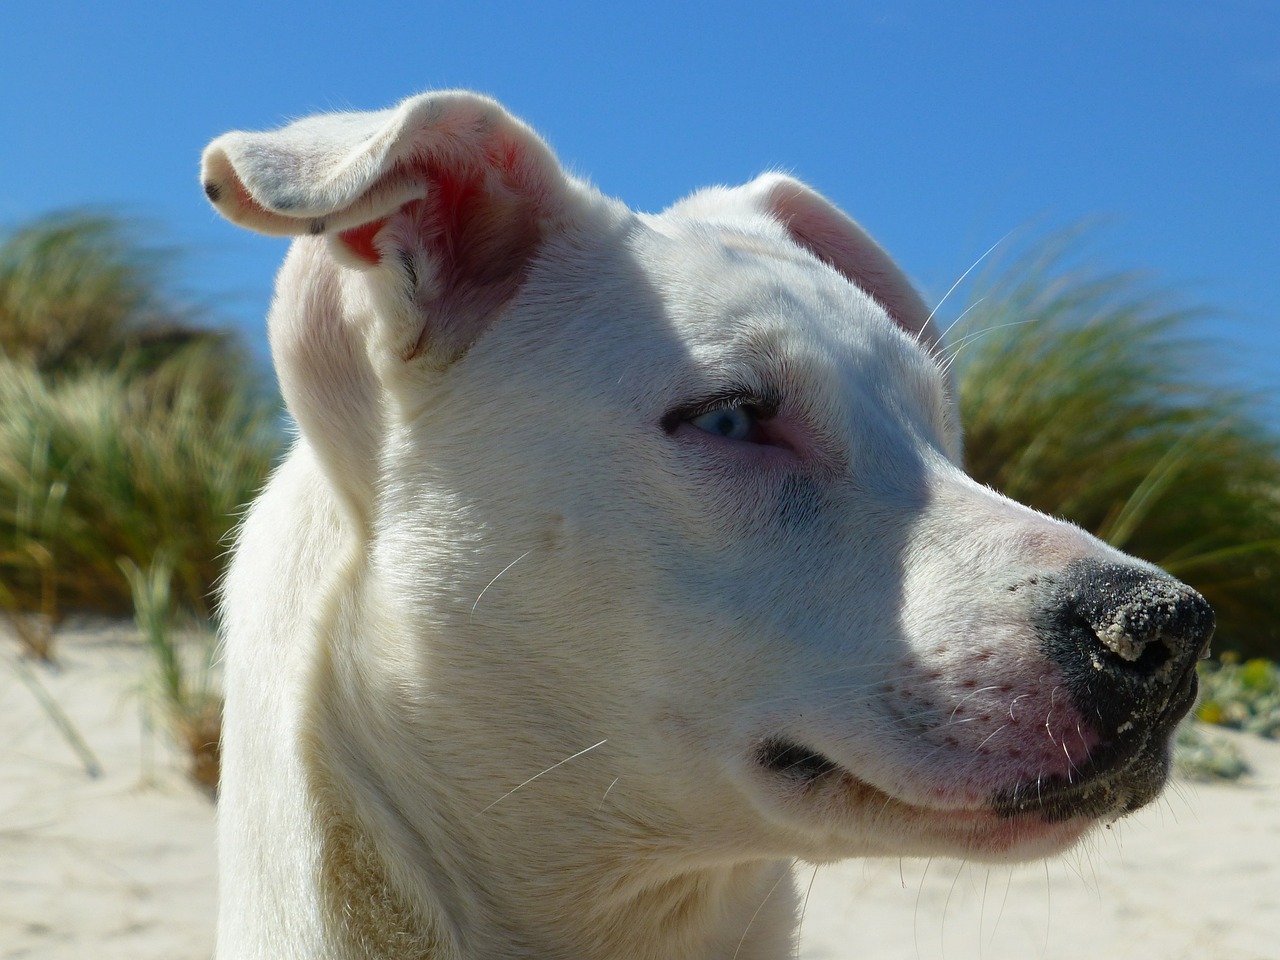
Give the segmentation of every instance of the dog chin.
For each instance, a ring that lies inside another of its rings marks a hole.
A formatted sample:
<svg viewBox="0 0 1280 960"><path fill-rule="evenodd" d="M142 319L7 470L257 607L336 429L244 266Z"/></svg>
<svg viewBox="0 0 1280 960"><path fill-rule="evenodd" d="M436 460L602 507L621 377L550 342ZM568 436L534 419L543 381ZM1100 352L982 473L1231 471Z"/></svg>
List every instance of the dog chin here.
<svg viewBox="0 0 1280 960"><path fill-rule="evenodd" d="M983 861L1012 862L1041 858L1069 850L1095 826L1113 821L1146 804L1158 794L1168 774L1167 754L1158 753L1113 776L1095 776L1080 782L1015 783L991 791L989 800L979 805L922 804L897 797L861 779L830 758L790 741L769 741L756 752L753 792L769 809L770 816L821 838L825 851L806 858L816 861L837 858L852 856L923 856L946 855Z"/></svg>

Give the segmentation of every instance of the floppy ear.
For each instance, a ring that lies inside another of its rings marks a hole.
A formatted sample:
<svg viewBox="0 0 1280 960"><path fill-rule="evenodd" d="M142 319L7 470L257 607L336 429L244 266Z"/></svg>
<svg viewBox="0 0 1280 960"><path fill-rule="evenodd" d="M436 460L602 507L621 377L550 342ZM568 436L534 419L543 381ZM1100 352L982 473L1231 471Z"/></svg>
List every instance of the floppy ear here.
<svg viewBox="0 0 1280 960"><path fill-rule="evenodd" d="M759 177L746 187L759 208L781 222L799 244L841 273L880 304L895 322L935 353L941 349L940 334L933 322L928 308L905 275L888 254L857 223L824 197L799 181L785 175L774 173Z"/></svg>
<svg viewBox="0 0 1280 960"><path fill-rule="evenodd" d="M424 354L445 365L458 357L488 326L515 292L542 239L568 216L582 188L565 174L551 151L531 130L487 98L464 92L441 92L414 97L387 111L314 116L269 133L230 132L209 144L203 156L202 180L208 197L221 213L242 226L271 235L329 235L336 260L346 266L368 271L377 329L373 334L392 355L408 361Z"/></svg>
<svg viewBox="0 0 1280 960"><path fill-rule="evenodd" d="M300 236L280 272L269 324L272 349L284 398L341 503L356 522L366 523L374 494L379 447L384 431L383 376L417 358L443 367L459 357L495 321L518 288L543 238L584 208L589 191L565 175L549 148L530 130L489 99L465 92L418 95L387 111L315 116L266 133L232 132L217 139L203 152L202 183L216 209L235 223L274 236Z"/></svg>

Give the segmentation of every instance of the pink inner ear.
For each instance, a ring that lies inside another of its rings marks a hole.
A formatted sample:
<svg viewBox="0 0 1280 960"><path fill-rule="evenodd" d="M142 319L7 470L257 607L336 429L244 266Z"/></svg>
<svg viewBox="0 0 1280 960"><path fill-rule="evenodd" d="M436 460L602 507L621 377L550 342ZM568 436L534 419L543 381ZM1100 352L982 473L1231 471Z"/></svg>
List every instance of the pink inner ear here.
<svg viewBox="0 0 1280 960"><path fill-rule="evenodd" d="M401 210L420 210L424 202L429 206L429 230L422 240L440 248L439 253L455 257L467 247L468 237L476 232L476 226L470 221L483 219L484 199L481 173L469 175L429 163L417 173L429 181L430 191L426 201L412 201ZM368 223L341 232L337 235L347 249L359 259L371 265L378 265L383 258L375 243L376 237L391 217L382 217ZM516 159L513 148L501 156L509 168L515 166Z"/></svg>
<svg viewBox="0 0 1280 960"><path fill-rule="evenodd" d="M407 361L429 351L446 362L460 355L499 314L504 304L514 296L544 235L539 208L544 201L520 175L521 155L509 145L485 157L486 164L465 163L444 164L427 158L393 170L390 175L426 185L425 197L407 202L393 213L335 234L346 250L365 265L403 264L409 289L397 288L413 297L415 314L423 325L398 353Z"/></svg>
<svg viewBox="0 0 1280 960"><path fill-rule="evenodd" d="M374 240L378 233L387 222L387 218L381 218L366 224L341 232L338 237L348 249L356 256L371 265L378 265L381 260L381 255L374 245Z"/></svg>
<svg viewBox="0 0 1280 960"><path fill-rule="evenodd" d="M928 309L910 282L884 250L853 221L823 198L794 182L784 182L773 186L768 199L769 207L799 243L840 272L880 303L896 323L936 350L938 337L930 321Z"/></svg>
<svg viewBox="0 0 1280 960"><path fill-rule="evenodd" d="M460 171L429 164L427 170L432 190L427 202L431 204L437 233L456 251L462 244L463 238L475 228L471 221L480 219L484 195L482 189L481 174L475 174L469 177Z"/></svg>

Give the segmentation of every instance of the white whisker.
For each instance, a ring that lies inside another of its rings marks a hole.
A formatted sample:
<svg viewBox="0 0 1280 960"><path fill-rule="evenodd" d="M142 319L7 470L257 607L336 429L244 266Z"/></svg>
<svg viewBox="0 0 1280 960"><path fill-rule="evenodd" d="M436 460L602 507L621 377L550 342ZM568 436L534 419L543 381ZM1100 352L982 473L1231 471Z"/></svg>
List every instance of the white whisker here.
<svg viewBox="0 0 1280 960"><path fill-rule="evenodd" d="M544 775L577 758L609 742L606 738L552 765L513 788L495 800L480 811L482 813L486 812L516 792Z"/></svg>
<svg viewBox="0 0 1280 960"><path fill-rule="evenodd" d="M751 927L760 913L784 878L789 878L791 874L791 866L780 872L778 878L770 888L752 915L745 928L731 960L737 960Z"/></svg>
<svg viewBox="0 0 1280 960"><path fill-rule="evenodd" d="M999 689L998 685L990 685L973 690L958 701L956 703L950 715L948 722L954 721L956 713L967 701L983 693Z"/></svg>
<svg viewBox="0 0 1280 960"><path fill-rule="evenodd" d="M1001 732L1008 727L1008 724L1003 724L997 728L980 743L978 747L979 751L983 747Z"/></svg>
<svg viewBox="0 0 1280 960"><path fill-rule="evenodd" d="M530 554L533 550L528 550L509 564L487 583L475 600L470 612L470 617L473 617L480 601L488 590L499 579Z"/></svg>
<svg viewBox="0 0 1280 960"><path fill-rule="evenodd" d="M1011 235L1012 231L1009 231L992 245L978 258L970 266L952 285L933 309L929 315L926 325L933 320L938 311L956 289L960 286L973 270L977 268L989 255ZM955 323L948 325L947 330L942 333L944 337L953 327Z"/></svg>
<svg viewBox="0 0 1280 960"><path fill-rule="evenodd" d="M1040 318L1033 317L1024 320L1012 321L988 327L972 332L954 343L947 346L948 355L945 361L944 372L949 370L953 367L957 360L962 348L988 335L1004 329L1040 322ZM979 304L975 303L975 307Z"/></svg>
<svg viewBox="0 0 1280 960"><path fill-rule="evenodd" d="M597 808L597 812L603 808L609 794L619 781L621 777L616 777L606 790Z"/></svg>
<svg viewBox="0 0 1280 960"><path fill-rule="evenodd" d="M797 927L797 932L795 940L795 960L800 960L800 956L799 951L804 922L807 912L807 907L818 872L819 866L815 865L813 869L813 873L800 909Z"/></svg>

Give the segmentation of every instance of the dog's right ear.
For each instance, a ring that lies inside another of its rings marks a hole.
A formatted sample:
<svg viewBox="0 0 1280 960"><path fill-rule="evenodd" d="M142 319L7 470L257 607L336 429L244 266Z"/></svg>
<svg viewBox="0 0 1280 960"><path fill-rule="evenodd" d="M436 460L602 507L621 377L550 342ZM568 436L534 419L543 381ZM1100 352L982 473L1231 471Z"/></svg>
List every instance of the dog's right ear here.
<svg viewBox="0 0 1280 960"><path fill-rule="evenodd" d="M213 141L204 152L201 177L206 194L217 209L235 223L269 235L320 238L297 242L280 274L270 325L272 347L285 399L343 502L359 517L368 515L383 413L378 379L408 363L445 367L460 357L495 321L516 292L543 240L582 213L591 192L566 174L544 141L490 99L462 91L424 94L381 112L320 115L265 133L231 132Z"/></svg>
<svg viewBox="0 0 1280 960"><path fill-rule="evenodd" d="M491 99L465 92L440 92L413 97L386 111L315 116L267 133L231 132L212 142L203 154L202 181L210 201L234 223L271 235L328 235L339 263L369 272L380 329L372 333L390 355L408 361L424 356L442 365L456 359L480 336L514 294L542 240L580 209L583 188L567 176L545 142Z"/></svg>

